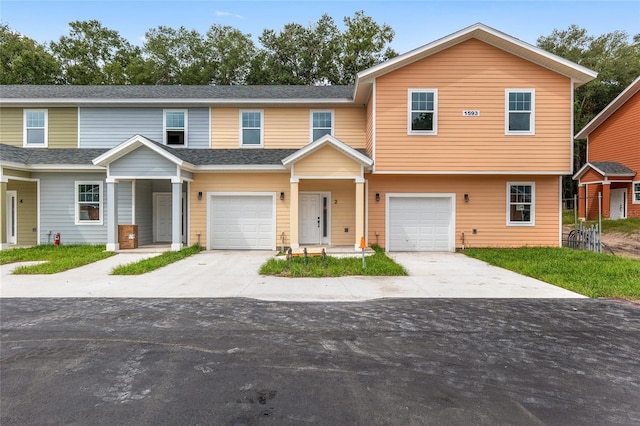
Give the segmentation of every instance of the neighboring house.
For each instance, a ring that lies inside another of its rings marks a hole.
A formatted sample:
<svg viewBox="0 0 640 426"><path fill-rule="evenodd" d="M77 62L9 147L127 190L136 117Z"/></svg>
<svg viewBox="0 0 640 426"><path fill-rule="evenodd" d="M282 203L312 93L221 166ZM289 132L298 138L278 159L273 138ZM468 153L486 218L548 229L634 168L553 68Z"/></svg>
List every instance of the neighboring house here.
<svg viewBox="0 0 640 426"><path fill-rule="evenodd" d="M602 200L602 218L619 219L630 217L640 217L640 77L638 77L574 137L578 139L587 139L587 163L573 176L579 183L578 205L580 218L597 219L599 212L598 201Z"/></svg>
<svg viewBox="0 0 640 426"><path fill-rule="evenodd" d="M451 251L460 246L558 246L561 242L561 176L572 173L572 109L574 88L596 77L592 71L478 23L446 37L359 73L354 86L303 87L297 86L6 86L0 87L0 164L3 245L49 243L58 231L64 243L106 243L109 250L119 249L117 224L137 224L139 244L166 243L173 249L197 242L209 249L275 249L281 246L323 245L359 247L361 236L392 251Z"/></svg>

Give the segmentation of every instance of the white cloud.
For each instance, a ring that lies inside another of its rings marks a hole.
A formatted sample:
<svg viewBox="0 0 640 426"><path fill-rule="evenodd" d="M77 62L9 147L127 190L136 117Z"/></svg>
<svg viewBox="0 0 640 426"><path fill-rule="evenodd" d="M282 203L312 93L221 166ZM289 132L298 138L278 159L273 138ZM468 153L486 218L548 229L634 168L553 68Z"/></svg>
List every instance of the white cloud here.
<svg viewBox="0 0 640 426"><path fill-rule="evenodd" d="M236 14L230 12L224 11L215 11L215 15L218 16L229 16L234 17L239 19L243 19L244 18L242 15Z"/></svg>

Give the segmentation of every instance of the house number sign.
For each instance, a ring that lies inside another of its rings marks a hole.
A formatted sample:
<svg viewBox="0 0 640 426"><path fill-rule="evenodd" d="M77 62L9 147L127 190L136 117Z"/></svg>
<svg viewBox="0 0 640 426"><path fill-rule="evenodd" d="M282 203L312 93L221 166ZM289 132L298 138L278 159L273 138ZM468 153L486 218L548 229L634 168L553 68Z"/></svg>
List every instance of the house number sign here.
<svg viewBox="0 0 640 426"><path fill-rule="evenodd" d="M480 111L478 110L463 110L462 112L462 116L468 116L475 117L480 116Z"/></svg>

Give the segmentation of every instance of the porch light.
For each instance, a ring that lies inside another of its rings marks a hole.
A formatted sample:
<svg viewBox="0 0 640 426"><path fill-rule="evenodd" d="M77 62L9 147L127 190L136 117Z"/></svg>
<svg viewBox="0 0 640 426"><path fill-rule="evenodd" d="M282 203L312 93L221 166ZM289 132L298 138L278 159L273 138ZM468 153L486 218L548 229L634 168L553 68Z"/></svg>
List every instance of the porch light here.
<svg viewBox="0 0 640 426"><path fill-rule="evenodd" d="M380 200L380 193L376 193L375 196L376 203L377 202L381 201Z"/></svg>
<svg viewBox="0 0 640 426"><path fill-rule="evenodd" d="M466 193L464 195L464 200L465 202L469 202L469 195L470 194Z"/></svg>
<svg viewBox="0 0 640 426"><path fill-rule="evenodd" d="M201 191L199 191L197 196L198 200L201 200L203 196L203 192Z"/></svg>
<svg viewBox="0 0 640 426"><path fill-rule="evenodd" d="M280 192L280 200L284 200L285 194L284 192Z"/></svg>

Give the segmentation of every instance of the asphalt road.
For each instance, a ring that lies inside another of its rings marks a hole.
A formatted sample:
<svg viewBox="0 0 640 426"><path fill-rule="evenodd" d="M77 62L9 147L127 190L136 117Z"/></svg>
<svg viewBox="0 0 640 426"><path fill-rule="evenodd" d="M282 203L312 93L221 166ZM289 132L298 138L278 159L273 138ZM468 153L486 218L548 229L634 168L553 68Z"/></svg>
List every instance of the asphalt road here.
<svg viewBox="0 0 640 426"><path fill-rule="evenodd" d="M352 303L294 303L233 299L1 299L0 303L1 337L0 358L0 425L163 425L453 425L457 424L496 425L625 425L640 424L640 306L621 301L582 299L563 300L399 299Z"/></svg>

